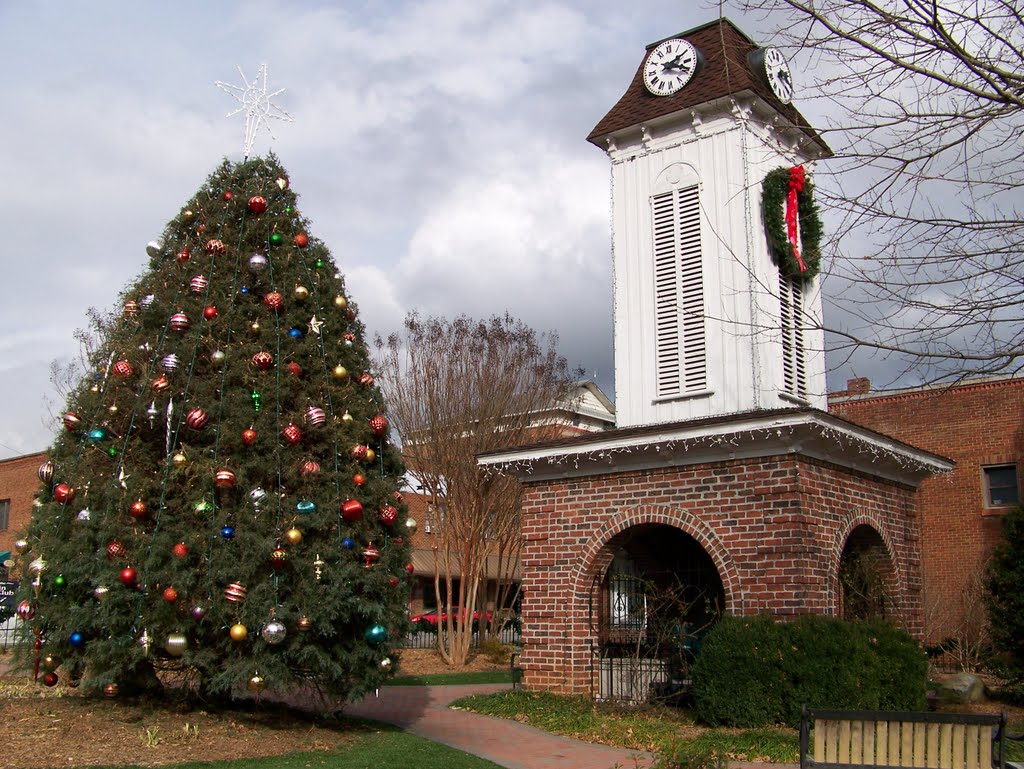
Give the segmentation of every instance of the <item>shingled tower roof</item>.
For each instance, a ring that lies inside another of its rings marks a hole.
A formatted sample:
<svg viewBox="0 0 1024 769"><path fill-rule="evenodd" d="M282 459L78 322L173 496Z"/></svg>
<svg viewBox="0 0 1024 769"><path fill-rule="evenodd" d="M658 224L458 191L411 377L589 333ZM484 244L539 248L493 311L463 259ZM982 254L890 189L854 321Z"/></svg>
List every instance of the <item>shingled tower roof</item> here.
<svg viewBox="0 0 1024 769"><path fill-rule="evenodd" d="M686 86L672 96L656 96L649 93L643 83L643 60L624 94L587 137L588 141L605 150L603 138L619 130L742 92L751 92L768 104L817 144L827 157L832 154L828 146L795 107L781 102L749 66L748 55L759 47L727 18L722 18L666 39L681 38L688 40L703 55L703 66ZM662 41L648 45L648 51Z"/></svg>

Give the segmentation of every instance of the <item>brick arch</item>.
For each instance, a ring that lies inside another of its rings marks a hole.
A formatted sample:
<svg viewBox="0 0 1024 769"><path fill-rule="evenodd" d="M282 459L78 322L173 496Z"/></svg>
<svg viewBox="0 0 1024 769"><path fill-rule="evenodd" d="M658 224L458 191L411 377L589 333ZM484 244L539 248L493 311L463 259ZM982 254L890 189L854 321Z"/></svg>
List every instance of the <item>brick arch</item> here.
<svg viewBox="0 0 1024 769"><path fill-rule="evenodd" d="M642 505L627 508L608 518L583 548L571 569L569 577L570 592L574 606L578 606L589 597L594 577L603 573L611 563L613 555L607 547L612 538L629 528L644 524L659 524L673 527L689 535L702 547L712 560L723 586L728 614L743 614L743 594L738 573L727 550L711 527L692 513L676 510L668 506L658 505Z"/></svg>
<svg viewBox="0 0 1024 769"><path fill-rule="evenodd" d="M831 550L827 587L828 593L828 605L833 616L838 616L840 588L839 583L839 568L843 551L850 536L855 529L861 526L868 526L880 537L890 561L896 581L896 587L899 604L898 609L902 615L907 609L906 602L906 581L903 566L897 555L897 550L886 526L875 516L862 513L852 513L843 517Z"/></svg>

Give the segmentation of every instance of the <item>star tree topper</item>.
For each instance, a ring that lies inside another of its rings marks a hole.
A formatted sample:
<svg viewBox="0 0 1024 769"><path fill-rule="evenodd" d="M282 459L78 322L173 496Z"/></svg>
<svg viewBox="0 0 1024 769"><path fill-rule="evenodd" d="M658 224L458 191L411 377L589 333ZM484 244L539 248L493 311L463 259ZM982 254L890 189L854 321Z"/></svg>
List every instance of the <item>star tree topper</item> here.
<svg viewBox="0 0 1024 769"><path fill-rule="evenodd" d="M240 66L238 68L244 87L225 83L221 81L215 81L215 85L236 99L242 106L227 114L228 118L245 111L244 159L248 158L261 125L265 125L272 138L277 139L270 127L270 118L294 123L294 118L285 110L272 102L273 98L285 91L284 87L271 93L267 93L267 64L260 64L259 72L255 80L250 83L246 78Z"/></svg>

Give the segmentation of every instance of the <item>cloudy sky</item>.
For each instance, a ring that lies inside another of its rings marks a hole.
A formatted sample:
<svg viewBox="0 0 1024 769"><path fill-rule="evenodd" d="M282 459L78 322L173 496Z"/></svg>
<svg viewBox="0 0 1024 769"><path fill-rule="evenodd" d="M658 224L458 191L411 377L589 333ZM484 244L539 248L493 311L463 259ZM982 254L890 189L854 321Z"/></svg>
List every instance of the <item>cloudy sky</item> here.
<svg viewBox="0 0 1024 769"><path fill-rule="evenodd" d="M681 1L644 8L610 0L426 0L415 2L336 2L253 0L243 3L70 2L0 4L0 62L6 75L0 131L0 209L5 297L0 309L0 458L45 449L52 433L50 362L75 355L74 330L85 326L88 307L106 309L146 265L145 248L224 157L241 158L243 120L224 116L238 105L212 82L242 83L236 65L250 78L267 62L270 89L287 88L275 101L295 117L293 124L275 123L276 141L261 133L253 153L276 150L316 234L330 246L371 333L397 330L406 311L482 316L507 311L540 329L558 331L563 354L613 394L608 160L584 138L628 85L648 43L716 18L717 6ZM725 9L753 39L769 43L772 22ZM846 371L836 371L831 384L842 384Z"/></svg>

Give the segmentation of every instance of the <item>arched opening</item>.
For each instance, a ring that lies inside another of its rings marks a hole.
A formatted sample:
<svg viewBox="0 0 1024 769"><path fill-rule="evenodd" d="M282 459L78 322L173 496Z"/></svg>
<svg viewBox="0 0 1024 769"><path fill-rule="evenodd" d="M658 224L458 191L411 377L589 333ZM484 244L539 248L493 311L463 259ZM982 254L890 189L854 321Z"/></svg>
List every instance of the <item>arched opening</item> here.
<svg viewBox="0 0 1024 769"><path fill-rule="evenodd" d="M591 600L591 622L597 637L595 666L597 699L633 702L676 699L688 688L689 670L704 637L724 610L725 594L722 581L711 557L693 537L668 525L644 524L628 528L609 541L605 550L612 556L609 568L596 578Z"/></svg>
<svg viewBox="0 0 1024 769"><path fill-rule="evenodd" d="M840 614L847 619L895 619L897 606L897 582L893 563L884 541L879 533L869 525L859 525L851 532L841 554L839 566Z"/></svg>

